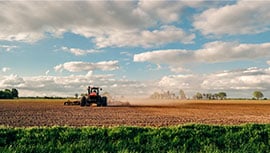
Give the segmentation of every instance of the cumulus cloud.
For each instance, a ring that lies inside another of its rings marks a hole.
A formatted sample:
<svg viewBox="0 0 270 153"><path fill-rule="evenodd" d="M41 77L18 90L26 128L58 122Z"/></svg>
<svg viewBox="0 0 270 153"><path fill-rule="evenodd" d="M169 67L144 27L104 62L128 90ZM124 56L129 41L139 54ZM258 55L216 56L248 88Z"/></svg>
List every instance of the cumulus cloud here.
<svg viewBox="0 0 270 153"><path fill-rule="evenodd" d="M50 70L47 70L45 73L46 77L50 72Z"/></svg>
<svg viewBox="0 0 270 153"><path fill-rule="evenodd" d="M187 62L194 58L194 56L192 52L185 50L172 50L168 49L170 50L163 50L151 51L138 54L135 54L134 57L134 61L137 62L146 62L146 61L155 63L156 64L166 63L165 64L183 63Z"/></svg>
<svg viewBox="0 0 270 153"><path fill-rule="evenodd" d="M242 60L251 60L268 57L270 56L270 43L254 44L240 44L236 42L221 42L217 41L215 42L211 42L204 45L202 49L194 50L159 50L146 52L134 55L134 62L151 62L157 64L168 64L172 66L170 70L175 71L183 69L181 66L183 66L187 63L194 62L215 63L220 62L224 62Z"/></svg>
<svg viewBox="0 0 270 153"><path fill-rule="evenodd" d="M1 48L8 52L12 50L13 49L17 48L17 46L11 45L0 45L0 50Z"/></svg>
<svg viewBox="0 0 270 153"><path fill-rule="evenodd" d="M181 12L186 8L184 7L196 7L203 3L202 1L156 1L142 0L138 2L138 6L140 6L134 11L139 14L149 19L154 19L155 21L159 21L165 23L178 22L181 16Z"/></svg>
<svg viewBox="0 0 270 153"><path fill-rule="evenodd" d="M223 42L215 41L217 42L213 42L205 44L203 49L199 50L195 52L195 56L196 60L200 60L204 62L222 62L238 60L253 60L253 59L265 57L270 55L269 51L270 47L270 43L252 44L240 44L236 42Z"/></svg>
<svg viewBox="0 0 270 153"><path fill-rule="evenodd" d="M118 61L103 61L95 63L86 62L78 61L74 61L70 62L67 62L63 64L58 65L54 67L55 71L60 72L64 70L66 70L70 72L74 72L89 71L97 70L110 71L115 70L119 68L118 63Z"/></svg>
<svg viewBox="0 0 270 153"><path fill-rule="evenodd" d="M110 1L111 2L99 1L67 1L63 2L59 1L58 2L52 1L17 1L15 2L1 2L1 10L0 14L1 22L1 31L0 39L32 42L41 39L46 36L44 33L50 34L54 36L58 36L68 31L89 37L101 34L101 35L105 34L105 30L118 28L125 29L128 27L134 27L146 24L144 20L129 13L122 13L125 12L129 12L133 9L134 5L132 2L125 2L121 3Z"/></svg>
<svg viewBox="0 0 270 153"><path fill-rule="evenodd" d="M93 53L98 53L102 51L93 49L87 50L85 50L77 48L72 48L64 47L65 46L61 47L61 50L71 53L77 56L80 56Z"/></svg>
<svg viewBox="0 0 270 153"><path fill-rule="evenodd" d="M125 51L124 52L120 52L120 55L124 55L128 57L133 57L133 54L129 52Z"/></svg>
<svg viewBox="0 0 270 153"><path fill-rule="evenodd" d="M160 81L158 82L158 86L159 86L163 89L170 90L175 89L173 90L186 89L199 89L200 83L202 80L201 81L199 77L198 79L196 75L186 74L188 75L171 75L162 77Z"/></svg>
<svg viewBox="0 0 270 153"><path fill-rule="evenodd" d="M270 7L270 1L253 1L239 0L236 4L228 5L218 8L212 8L205 11L201 14L195 16L193 26L204 34L207 35L211 34L218 35L222 35L227 34L231 35L242 34L254 34L269 31L270 21L270 15L269 11Z"/></svg>
<svg viewBox="0 0 270 153"><path fill-rule="evenodd" d="M138 81L134 81L125 79L117 79L114 75L110 74L100 75L90 74L92 75L86 74L88 75L80 75L58 76L39 76L21 77L17 75L0 76L1 81L0 82L0 88L15 88L19 90L20 97L21 96L74 96L75 93L81 94L87 92L87 86L91 85L92 86L99 86L103 88L103 90L108 92L116 96L129 96L138 97L139 93L142 92L146 93L150 91L146 84L142 82ZM114 88L117 87L117 89Z"/></svg>
<svg viewBox="0 0 270 153"><path fill-rule="evenodd" d="M177 73L182 73L191 72L191 70L183 68L184 67L178 66L171 66L169 67L172 72Z"/></svg>
<svg viewBox="0 0 270 153"><path fill-rule="evenodd" d="M0 76L1 79L0 84L0 88L11 88L18 87L24 84L25 82L23 78L18 76L19 75L10 74L12 75L4 76Z"/></svg>
<svg viewBox="0 0 270 153"><path fill-rule="evenodd" d="M180 28L178 28L174 26L164 26L160 29L151 31L147 30L143 30L143 31L139 30L127 31L113 31L109 32L110 34L106 37L97 37L95 40L96 45L100 48L111 46L123 47L128 46L134 46L132 47L141 46L146 48L149 47L158 46L169 43L176 42L181 42L185 44L192 43L195 36L194 34L188 34Z"/></svg>
<svg viewBox="0 0 270 153"><path fill-rule="evenodd" d="M226 71L209 75L204 80L201 85L203 89L210 89L229 90L269 90L270 86L270 80L269 82L270 76L270 70L268 69L263 69L255 67L251 67L251 68L237 70L231 71Z"/></svg>
<svg viewBox="0 0 270 153"><path fill-rule="evenodd" d="M228 96L233 97L251 97L254 90L260 90L267 93L270 89L270 69L268 68L264 69L255 67L250 68L242 69L227 71L217 72L209 74L198 74L176 75L170 75L162 77L159 81L158 85L161 89L178 91L180 89L184 89L191 96L198 92L215 92L224 91L228 92Z"/></svg>
<svg viewBox="0 0 270 153"><path fill-rule="evenodd" d="M158 64L152 65L154 64L149 64L146 66L149 71L157 71L162 69L162 66Z"/></svg>
<svg viewBox="0 0 270 153"><path fill-rule="evenodd" d="M2 69L2 73L3 71L4 73L10 71L12 69L8 67L3 67Z"/></svg>
<svg viewBox="0 0 270 153"><path fill-rule="evenodd" d="M0 15L1 23L0 28L1 32L0 36L0 40L17 41L34 42L49 36L57 37L63 35L63 33L69 32L83 36L92 40L98 48L113 46L141 46L146 47L156 45L154 44L160 45L173 42L191 43L195 36L192 34L188 34L181 29L171 26L166 26L160 27L160 25L168 25L174 22L178 22L181 16L181 13L185 7L196 7L199 2L195 2L191 3L183 1L97 1L40 1L2 1L1 4Z"/></svg>
<svg viewBox="0 0 270 153"><path fill-rule="evenodd" d="M210 92L215 92L226 91L229 97L237 97L241 96L246 97L251 97L254 90L262 90L267 96L270 89L270 68L262 68L252 67L250 68L233 70L229 71L224 71L207 74L197 74L175 75L171 75L163 76L160 80L146 81L139 81L129 80L125 77L119 78L111 74L101 75L94 74L90 71L88 74L84 75L54 76L33 76L23 77L12 74L13 75L0 76L0 88L17 88L19 91L21 96L72 96L76 93L85 93L88 85L93 85L102 87L104 90L109 92L114 95L121 96L132 96L137 97L144 96L148 96L155 91L168 90L177 93L182 88L188 96L192 96L197 92L205 93Z"/></svg>

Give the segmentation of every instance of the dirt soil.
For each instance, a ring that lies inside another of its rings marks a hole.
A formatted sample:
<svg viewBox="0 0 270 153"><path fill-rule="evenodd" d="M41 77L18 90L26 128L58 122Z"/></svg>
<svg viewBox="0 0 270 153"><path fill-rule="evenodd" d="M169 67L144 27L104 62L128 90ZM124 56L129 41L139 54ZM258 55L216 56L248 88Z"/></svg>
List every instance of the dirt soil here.
<svg viewBox="0 0 270 153"><path fill-rule="evenodd" d="M168 105L165 100L160 106L152 102L151 105L139 105L134 103L129 106L117 106L117 105L105 107L91 107L69 106L64 106L63 101L55 100L16 100L10 101L0 100L0 125L15 127L44 126L74 126L78 127L83 126L120 126L124 125L135 126L152 126L157 127L193 123L209 124L228 125L236 125L248 123L266 123L270 124L270 101L191 101L180 101L168 102Z"/></svg>

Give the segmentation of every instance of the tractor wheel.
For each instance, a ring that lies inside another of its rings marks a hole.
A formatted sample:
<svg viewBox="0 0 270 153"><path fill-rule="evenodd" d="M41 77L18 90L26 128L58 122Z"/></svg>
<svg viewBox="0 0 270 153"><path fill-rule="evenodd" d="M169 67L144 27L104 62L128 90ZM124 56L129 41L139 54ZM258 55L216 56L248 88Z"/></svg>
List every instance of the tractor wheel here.
<svg viewBox="0 0 270 153"><path fill-rule="evenodd" d="M82 107L86 105L86 101L87 101L85 96L84 95L81 99L81 103L80 104Z"/></svg>
<svg viewBox="0 0 270 153"><path fill-rule="evenodd" d="M107 106L107 97L102 97L102 106Z"/></svg>
<svg viewBox="0 0 270 153"><path fill-rule="evenodd" d="M97 103L97 107L103 106L102 105L102 100L100 96L97 97L96 105Z"/></svg>

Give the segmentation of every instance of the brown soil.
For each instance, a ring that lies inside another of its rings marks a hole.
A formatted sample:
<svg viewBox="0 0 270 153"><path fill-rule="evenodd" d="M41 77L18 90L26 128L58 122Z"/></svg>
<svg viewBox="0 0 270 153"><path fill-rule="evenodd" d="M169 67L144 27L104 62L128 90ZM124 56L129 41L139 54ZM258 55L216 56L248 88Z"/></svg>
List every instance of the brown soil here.
<svg viewBox="0 0 270 153"><path fill-rule="evenodd" d="M270 124L270 101L191 101L184 101L164 102L160 105L155 105L155 103L150 103L153 105L140 105L133 103L129 106L117 106L117 105L105 107L91 107L69 106L63 106L63 100L11 100L8 101L0 100L0 125L16 127L43 126L52 126L56 125L61 126L117 126L125 125L134 126L156 126L154 127L177 125L191 123L210 124L231 125L235 125L247 123L266 123Z"/></svg>

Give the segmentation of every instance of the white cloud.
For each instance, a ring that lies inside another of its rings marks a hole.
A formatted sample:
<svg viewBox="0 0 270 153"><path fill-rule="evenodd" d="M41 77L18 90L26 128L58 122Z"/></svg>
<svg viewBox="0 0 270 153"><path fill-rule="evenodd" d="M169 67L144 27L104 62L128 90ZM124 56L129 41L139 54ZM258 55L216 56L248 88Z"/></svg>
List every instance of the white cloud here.
<svg viewBox="0 0 270 153"><path fill-rule="evenodd" d="M73 61L71 62L67 62L63 64L60 64L54 67L55 71L59 72L63 72L61 71L66 70L70 72L78 72L85 71L89 72L90 71L97 70L110 71L115 70L119 68L118 63L118 61L103 61L95 63L86 62L78 61Z"/></svg>
<svg viewBox="0 0 270 153"><path fill-rule="evenodd" d="M269 82L270 76L270 70L268 69L261 69L256 67L252 67L250 68L245 69L230 71L226 71L209 75L205 78L201 85L203 89L209 89L215 90L213 89L220 90L269 90L270 88L270 80Z"/></svg>
<svg viewBox="0 0 270 153"><path fill-rule="evenodd" d="M151 31L147 30L142 30L122 31L118 30L114 31L110 31L108 36L106 37L102 36L100 37L96 37L95 42L97 46L97 47L101 48L111 46L123 47L128 46L134 46L132 47L141 46L147 48L147 47L160 46L169 43L176 42L180 42L185 44L192 43L195 36L194 34L188 34L184 31L181 29L174 26L164 26L160 29Z"/></svg>
<svg viewBox="0 0 270 153"><path fill-rule="evenodd" d="M129 52L125 51L121 52L120 51L120 55L132 56L133 55Z"/></svg>
<svg viewBox="0 0 270 153"><path fill-rule="evenodd" d="M195 7L200 6L198 5L204 2L200 1L156 1L142 0L138 2L139 7L134 11L139 14L140 14L145 17L145 18L154 20L155 21L159 21L165 23L178 22L181 16L181 12L186 8L184 7Z"/></svg>
<svg viewBox="0 0 270 153"><path fill-rule="evenodd" d="M55 65L54 70L57 72L62 72L63 70L63 64L60 64L56 66Z"/></svg>
<svg viewBox="0 0 270 153"><path fill-rule="evenodd" d="M146 62L144 61L152 62L156 64L163 64L161 63L168 64L173 64L177 63L178 64L187 62L191 60L192 60L193 56L194 56L192 52L184 50L159 50L155 51L151 51L138 54L135 54L134 57L134 61L137 62Z"/></svg>
<svg viewBox="0 0 270 153"><path fill-rule="evenodd" d="M49 74L50 70L47 70L45 73L46 76Z"/></svg>
<svg viewBox="0 0 270 153"><path fill-rule="evenodd" d="M228 71L225 71L208 74L198 74L172 75L164 76L159 80L148 82L128 80L126 77L117 78L113 74L97 75L90 71L88 74L84 75L54 76L38 76L22 77L15 75L0 76L0 89L11 88L16 88L19 90L20 96L72 96L76 93L85 93L88 85L101 86L104 90L109 92L114 95L121 96L134 96L132 97L148 96L155 91L167 91L167 90L178 93L179 89L183 89L188 96L192 96L197 92L206 93L210 92L213 93L223 91L227 92L229 97L237 97L241 96L246 97L251 97L254 90L261 90L267 96L269 96L270 84L270 68L262 69L264 68L251 67L251 68Z"/></svg>
<svg viewBox="0 0 270 153"><path fill-rule="evenodd" d="M17 46L11 45L13 46L7 45L0 45L0 50L1 48L8 52L12 50L13 49L17 48Z"/></svg>
<svg viewBox="0 0 270 153"><path fill-rule="evenodd" d="M167 64L171 65L171 70L176 71L181 70L182 66L184 66L186 63L195 62L213 63L224 62L242 60L251 60L268 57L270 56L270 43L254 44L241 44L234 42L221 42L217 41L215 42L211 42L204 45L202 49L194 50L163 50L151 51L138 54L134 54L134 62L151 62L157 64Z"/></svg>
<svg viewBox="0 0 270 153"><path fill-rule="evenodd" d="M157 71L162 69L162 66L159 64L154 65L150 64L149 63L146 67L149 69L147 70L153 71Z"/></svg>
<svg viewBox="0 0 270 153"><path fill-rule="evenodd" d="M0 76L1 80L0 78L1 82L0 80L0 88L13 88L19 86L20 86L25 83L24 79L18 76L19 75L10 74L12 75L4 76Z"/></svg>
<svg viewBox="0 0 270 153"><path fill-rule="evenodd" d="M238 60L253 60L253 59L265 57L270 55L269 48L270 50L270 43L252 44L241 44L234 42L222 42L216 41L218 42L213 42L205 44L203 49L196 51L195 54L196 60L200 60L204 62L222 62Z"/></svg>
<svg viewBox="0 0 270 153"><path fill-rule="evenodd" d="M18 1L14 2L1 2L1 9L0 13L1 23L0 29L1 31L0 39L5 40L12 40L32 42L44 38L46 33L54 36L58 36L68 31L76 33L85 36L87 35L92 37L98 34L104 34L105 30L118 28L125 29L129 27L135 27L140 25L145 26L146 21L129 13L122 13L125 12L130 12L136 5L131 2L117 2L109 1L111 2L101 1L67 1L63 2L59 1ZM81 33L87 31L89 33Z"/></svg>
<svg viewBox="0 0 270 153"><path fill-rule="evenodd" d="M171 66L169 67L172 72L177 73L183 73L190 72L190 70L188 69L186 69L180 66Z"/></svg>
<svg viewBox="0 0 270 153"><path fill-rule="evenodd" d="M245 34L252 34L264 32L269 31L270 21L270 12L269 14L270 6L270 1L251 1L241 0L236 3L237 4L227 5L220 8L212 8L205 11L201 14L195 16L193 25L195 28L200 30L203 34L207 35L212 34L217 35L230 34L228 35Z"/></svg>
<svg viewBox="0 0 270 153"><path fill-rule="evenodd" d="M160 81L158 83L158 87L159 85L162 89L169 90L174 90L185 89L189 90L190 89L195 90L193 89L198 89L201 81L199 77L198 79L197 76L188 74L189 75L171 75L162 77Z"/></svg>
<svg viewBox="0 0 270 153"><path fill-rule="evenodd" d="M92 40L98 48L113 46L141 46L146 47L158 45L162 45L166 43L176 42L187 43L191 43L196 35L188 34L181 29L170 25L174 22L179 22L181 15L181 13L185 7L196 7L200 2L195 2L191 3L183 1L98 1L56 1L1 1L0 17L1 21L0 30L1 31L0 40L17 41L34 42L49 36L57 37L62 36L64 33L69 32L83 36ZM73 52L81 54L78 50ZM159 26L164 24L169 26Z"/></svg>
<svg viewBox="0 0 270 153"><path fill-rule="evenodd" d="M205 93L209 92L213 93L223 91L227 92L229 97L252 97L252 92L256 90L260 90L269 95L270 85L270 69L268 68L264 69L255 67L251 67L251 68L228 71L225 71L208 74L202 74L172 75L164 76L158 81L158 85L160 89L168 90L173 91L179 91L179 89L183 89L190 95L188 96L192 96L197 92Z"/></svg>
<svg viewBox="0 0 270 153"><path fill-rule="evenodd" d="M12 69L8 67L3 67L2 69L2 73L3 71L4 73L10 71Z"/></svg>
<svg viewBox="0 0 270 153"><path fill-rule="evenodd" d="M0 76L0 89L5 88L14 88L18 89L20 96L74 96L75 93L81 94L87 92L87 86L91 85L92 86L99 86L103 88L104 92L106 91L110 93L115 96L139 97L141 96L140 92L146 93L142 96L147 96L147 92L152 91L143 83L138 81L134 81L125 79L118 79L113 75L109 74L103 75L95 75L90 72L86 75L80 75L58 76L39 76L21 77L17 75Z"/></svg>
<svg viewBox="0 0 270 153"><path fill-rule="evenodd" d="M88 71L88 74L87 72L86 77L90 77L93 76L93 71Z"/></svg>
<svg viewBox="0 0 270 153"><path fill-rule="evenodd" d="M61 47L61 50L72 53L73 54L77 56L80 56L93 53L98 53L102 51L93 49L87 50L85 50L77 48L72 48L64 47L65 46Z"/></svg>

